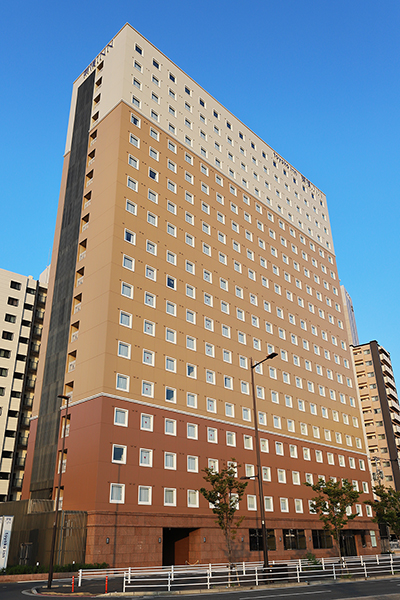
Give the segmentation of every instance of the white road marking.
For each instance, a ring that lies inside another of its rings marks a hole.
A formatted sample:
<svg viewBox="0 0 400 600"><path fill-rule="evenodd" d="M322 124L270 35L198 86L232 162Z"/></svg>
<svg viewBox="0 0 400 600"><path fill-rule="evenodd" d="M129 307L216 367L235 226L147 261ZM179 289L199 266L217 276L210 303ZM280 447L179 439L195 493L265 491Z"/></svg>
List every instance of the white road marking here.
<svg viewBox="0 0 400 600"><path fill-rule="evenodd" d="M301 596L315 594L321 594L321 591L319 590L320 591L296 592L285 594L271 594L260 596L252 596L252 600L267 598L275 598L284 597L297 596ZM324 593L328 593L333 591L332 590L324 590ZM242 598L239 600L248 600L246 599Z"/></svg>

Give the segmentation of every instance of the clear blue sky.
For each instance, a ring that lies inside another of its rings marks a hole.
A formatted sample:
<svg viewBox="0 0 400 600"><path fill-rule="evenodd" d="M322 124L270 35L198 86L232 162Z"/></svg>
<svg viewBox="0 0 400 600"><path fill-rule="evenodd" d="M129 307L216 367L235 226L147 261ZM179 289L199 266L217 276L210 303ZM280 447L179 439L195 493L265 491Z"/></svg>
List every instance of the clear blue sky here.
<svg viewBox="0 0 400 600"><path fill-rule="evenodd" d="M72 82L124 24L129 22L315 184L326 193L341 280L353 298L361 343L375 338L390 351L400 384L399 249L399 168L400 112L399 108L400 10L399 0L286 0L212 1L154 0L150 2L119 1L17 2L2 5L0 28L2 44L1 73L1 141L0 148L1 256L0 267L37 277L47 264L52 245Z"/></svg>

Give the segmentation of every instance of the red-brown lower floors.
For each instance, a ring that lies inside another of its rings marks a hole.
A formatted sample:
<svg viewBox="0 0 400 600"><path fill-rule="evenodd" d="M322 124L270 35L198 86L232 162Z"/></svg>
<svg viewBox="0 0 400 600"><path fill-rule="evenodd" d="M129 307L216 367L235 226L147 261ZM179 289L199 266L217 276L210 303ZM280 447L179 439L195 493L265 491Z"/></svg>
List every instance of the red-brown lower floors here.
<svg viewBox="0 0 400 600"><path fill-rule="evenodd" d="M87 522L86 559L88 563L105 562L114 567L220 563L228 561L225 539L213 516L207 517L174 516L169 518L164 515L132 513L117 511L89 512ZM321 523L315 519L284 519L272 516L267 523L269 561L302 558L309 552L318 557L338 556L338 550L334 540L325 535ZM379 533L376 525L369 520L358 519L351 524L352 529L346 529L343 536L342 553L349 555L372 554L380 553ZM234 562L262 560L262 543L260 523L256 518L246 518L238 529L234 543Z"/></svg>

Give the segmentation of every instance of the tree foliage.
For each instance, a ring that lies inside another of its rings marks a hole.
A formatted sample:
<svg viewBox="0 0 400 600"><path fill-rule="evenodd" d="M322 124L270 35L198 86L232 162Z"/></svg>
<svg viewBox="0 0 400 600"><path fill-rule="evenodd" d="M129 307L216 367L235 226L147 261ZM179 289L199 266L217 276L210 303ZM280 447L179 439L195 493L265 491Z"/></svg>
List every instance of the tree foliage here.
<svg viewBox="0 0 400 600"><path fill-rule="evenodd" d="M352 483L345 479L341 481L335 481L331 480L325 481L320 478L318 482L313 485L306 483L317 495L312 498L311 505L312 510L317 513L324 526L324 530L333 536L337 544L339 554L341 557L340 538L341 532L348 522L356 518L357 514L347 514L347 509L355 504L359 498L360 493L354 489Z"/></svg>
<svg viewBox="0 0 400 600"><path fill-rule="evenodd" d="M386 523L398 539L400 536L400 491L396 491L391 488L387 488L381 484L374 487L374 492L378 499L365 501L365 504L369 504L372 508L375 514L373 521L377 523Z"/></svg>
<svg viewBox="0 0 400 600"><path fill-rule="evenodd" d="M204 469L204 480L211 485L211 489L202 488L199 490L202 495L212 506L212 511L217 517L216 521L223 532L226 542L229 565L232 561L233 543L238 529L244 518L244 516L236 518L239 503L243 496L248 483L240 481L237 477L237 467L233 458L231 464L226 465L221 471L217 472L212 468L208 468Z"/></svg>

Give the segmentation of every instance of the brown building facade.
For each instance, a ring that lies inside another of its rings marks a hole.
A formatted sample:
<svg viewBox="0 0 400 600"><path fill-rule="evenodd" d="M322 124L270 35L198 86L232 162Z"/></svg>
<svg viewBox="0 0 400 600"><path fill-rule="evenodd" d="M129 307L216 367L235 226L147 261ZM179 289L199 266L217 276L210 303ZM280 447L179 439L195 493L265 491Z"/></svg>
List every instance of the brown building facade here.
<svg viewBox="0 0 400 600"><path fill-rule="evenodd" d="M202 470L208 466L217 469L229 461L238 462L238 477L253 477L256 471L254 417L259 423L265 505L272 557L281 558L303 555L308 549L321 555L336 554L323 537L321 524L308 508L312 492L304 484L322 477L349 478L361 493L357 516L346 536L348 553L376 552L376 529L362 502L370 497L371 481L344 317L325 195L131 27L127 24L75 82L56 230L45 332L47 352L37 399L37 427L31 441L30 481L24 486L25 498L54 498L54 478L62 467L62 508L88 511L86 560L121 565L222 561L226 559L210 507L197 491L204 483ZM239 511L246 516L237 539L237 559L258 559L259 506L255 482L250 481ZM278 356L260 366L255 374L257 414L253 415L250 358L257 362L274 351ZM66 418L57 394L69 395L70 407ZM66 450L61 457L61 436L66 425Z"/></svg>
<svg viewBox="0 0 400 600"><path fill-rule="evenodd" d="M396 490L400 490L400 474L399 463L400 441L400 406L389 352L375 341L353 347L353 351L367 440L371 458L374 481Z"/></svg>

